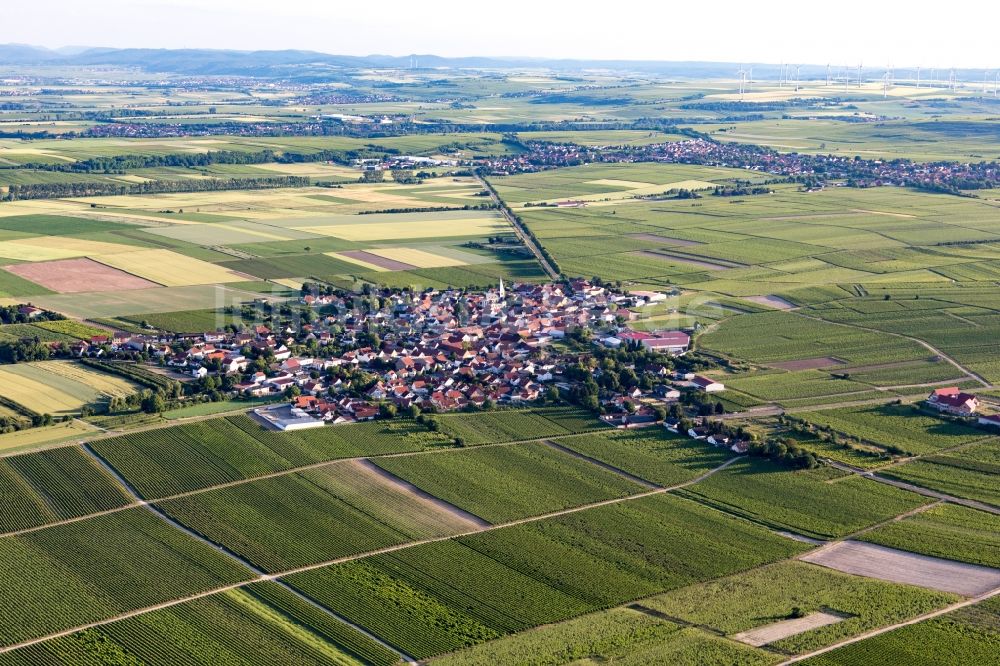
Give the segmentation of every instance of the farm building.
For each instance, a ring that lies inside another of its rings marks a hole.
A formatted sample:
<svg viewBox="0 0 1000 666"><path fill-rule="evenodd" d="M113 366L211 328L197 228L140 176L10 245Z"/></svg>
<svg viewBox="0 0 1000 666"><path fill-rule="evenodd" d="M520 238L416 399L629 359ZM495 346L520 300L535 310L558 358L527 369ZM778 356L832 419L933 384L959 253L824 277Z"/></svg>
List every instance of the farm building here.
<svg viewBox="0 0 1000 666"><path fill-rule="evenodd" d="M975 396L962 392L956 387L949 387L935 390L928 396L927 404L940 411L954 415L969 416L975 413L979 407L979 401Z"/></svg>
<svg viewBox="0 0 1000 666"><path fill-rule="evenodd" d="M706 393L720 392L725 390L725 384L703 376L695 376L691 382L693 386Z"/></svg>

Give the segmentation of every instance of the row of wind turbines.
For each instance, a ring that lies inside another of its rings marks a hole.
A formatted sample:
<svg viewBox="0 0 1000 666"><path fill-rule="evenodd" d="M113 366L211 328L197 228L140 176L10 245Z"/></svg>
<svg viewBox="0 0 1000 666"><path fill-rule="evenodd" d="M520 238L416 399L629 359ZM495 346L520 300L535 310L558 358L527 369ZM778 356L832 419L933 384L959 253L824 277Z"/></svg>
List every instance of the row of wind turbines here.
<svg viewBox="0 0 1000 666"><path fill-rule="evenodd" d="M838 87L842 85L845 93L853 86L860 89L865 81L862 64L858 63L856 70L856 77L851 76L852 67L838 65L836 76L833 65L827 64L825 87ZM938 69L930 69L930 75L927 79L922 78L922 68L917 66L915 79L911 79L906 83L915 84L915 88L928 87L943 87L953 92L961 85L956 76L955 67L948 70L948 79L938 79ZM789 86L798 91L801 86L800 74L802 66L782 63L779 70L778 87L784 88ZM753 75L753 67L746 68L742 65L737 73L740 99L748 92L752 92L755 81ZM1000 71L995 72L992 85L989 79L989 72L985 71L981 90L983 97L992 92L994 98L1000 97ZM889 91L896 83L894 70L891 65L886 68L882 77L883 97L888 97Z"/></svg>

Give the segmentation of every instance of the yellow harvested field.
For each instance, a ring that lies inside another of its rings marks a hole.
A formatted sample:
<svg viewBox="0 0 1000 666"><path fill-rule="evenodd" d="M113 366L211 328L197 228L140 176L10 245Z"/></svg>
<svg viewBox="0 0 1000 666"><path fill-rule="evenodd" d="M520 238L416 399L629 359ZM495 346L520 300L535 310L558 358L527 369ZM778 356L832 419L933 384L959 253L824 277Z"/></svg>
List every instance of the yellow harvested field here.
<svg viewBox="0 0 1000 666"><path fill-rule="evenodd" d="M545 200L544 203L557 203L569 199L591 202L599 205L604 204L609 200L613 202L619 202L639 196L646 196L657 195L673 189L682 189L695 190L713 188L717 185L708 181L688 180L662 184L652 184L630 181L625 181L610 179L588 181L594 184L622 186L635 186L630 189L556 198Z"/></svg>
<svg viewBox="0 0 1000 666"><path fill-rule="evenodd" d="M658 186L668 189L687 189L692 190L713 188L717 185L711 182L698 180L685 180Z"/></svg>
<svg viewBox="0 0 1000 666"><path fill-rule="evenodd" d="M300 231L355 241L367 241L489 235L495 233L509 232L511 227L501 218L468 218L444 220L415 222L387 223L367 223L306 227L295 227Z"/></svg>
<svg viewBox="0 0 1000 666"><path fill-rule="evenodd" d="M133 252L118 254L93 256L92 259L165 286L170 287L245 281L252 278L216 265L167 250L141 250Z"/></svg>
<svg viewBox="0 0 1000 666"><path fill-rule="evenodd" d="M76 413L84 405L109 396L126 396L138 390L137 386L118 377L83 368L70 362L58 361L23 364L7 368L0 368L0 392L3 396L39 413L60 414Z"/></svg>
<svg viewBox="0 0 1000 666"><path fill-rule="evenodd" d="M370 263L369 263L351 256L334 252L323 253L333 258L360 266L366 269L378 272L383 272L389 269Z"/></svg>
<svg viewBox="0 0 1000 666"><path fill-rule="evenodd" d="M216 223L212 227L226 229L239 233L271 240L281 241L288 240L289 237L262 231L249 229L244 227L236 227L228 224Z"/></svg>
<svg viewBox="0 0 1000 666"><path fill-rule="evenodd" d="M275 172L279 174L284 174L300 176L329 176L358 179L362 173L358 170L343 166L321 163L292 163L288 164L263 164L255 165L257 168Z"/></svg>
<svg viewBox="0 0 1000 666"><path fill-rule="evenodd" d="M303 282L301 279L291 278L284 278L280 279L270 280L279 285L295 290L300 290L302 286Z"/></svg>
<svg viewBox="0 0 1000 666"><path fill-rule="evenodd" d="M55 236L41 236L5 241L0 241L0 257L25 261L42 261L87 256L93 254L113 254L136 251L136 247L127 245Z"/></svg>
<svg viewBox="0 0 1000 666"><path fill-rule="evenodd" d="M391 248L370 249L366 252L393 260L403 262L421 268L429 268L467 265L466 262L453 258L439 255L413 248L395 247Z"/></svg>
<svg viewBox="0 0 1000 666"><path fill-rule="evenodd" d="M631 189L636 189L648 187L655 187L655 184L646 182L632 181L613 179L597 179L599 180L586 181L590 184L617 187L625 187Z"/></svg>

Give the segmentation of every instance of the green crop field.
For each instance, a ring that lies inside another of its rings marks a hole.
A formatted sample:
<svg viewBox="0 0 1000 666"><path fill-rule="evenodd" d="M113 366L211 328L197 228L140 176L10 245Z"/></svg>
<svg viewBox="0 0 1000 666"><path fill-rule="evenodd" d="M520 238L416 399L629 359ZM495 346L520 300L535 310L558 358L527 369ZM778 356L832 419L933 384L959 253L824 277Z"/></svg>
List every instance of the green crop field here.
<svg viewBox="0 0 1000 666"><path fill-rule="evenodd" d="M996 481L997 477L1000 473L1000 446L994 441L978 444L941 455L930 456L886 469L883 475L964 498L983 501L995 505L1000 505L1000 494Z"/></svg>
<svg viewBox="0 0 1000 666"><path fill-rule="evenodd" d="M333 464L316 470L253 482L159 503L159 508L194 530L267 571L278 572L411 541L454 534L469 528L447 513L418 503L413 495L401 491L365 468L349 464ZM287 537L291 534L299 534L294 540Z"/></svg>
<svg viewBox="0 0 1000 666"><path fill-rule="evenodd" d="M633 431L609 431L559 439L557 444L656 484L666 486L687 481L720 465L732 456L730 452L703 444L671 433L663 429Z"/></svg>
<svg viewBox="0 0 1000 666"><path fill-rule="evenodd" d="M0 539L0 550L5 565L0 587L4 645L111 617L124 612L248 579L252 573L226 556L174 529L145 509L139 508L88 520L54 527L21 536Z"/></svg>
<svg viewBox="0 0 1000 666"><path fill-rule="evenodd" d="M894 405L848 408L818 412L801 413L796 415L810 422L881 446L896 447L904 451L919 454L933 453L938 450L958 446L987 438L986 433L971 427L947 421L912 406Z"/></svg>
<svg viewBox="0 0 1000 666"><path fill-rule="evenodd" d="M363 664L389 665L398 662L398 655L311 606L276 583L262 583L72 634L0 656L0 664L7 666L66 663L95 666L114 660L118 663L167 663L211 666L217 664L255 664L359 666ZM236 631L240 640L233 640Z"/></svg>
<svg viewBox="0 0 1000 666"><path fill-rule="evenodd" d="M854 576L800 562L782 562L744 573L686 587L643 600L643 606L690 623L717 631L728 636L787 619L795 606L805 613L824 611L845 615L843 621L777 640L769 647L793 654L807 652L884 625L905 620L944 606L958 599L954 595Z"/></svg>
<svg viewBox="0 0 1000 666"><path fill-rule="evenodd" d="M426 456L399 457L374 459L378 466L432 494L493 523L499 523L640 492L643 487L620 476L543 444L524 444L508 446L456 451Z"/></svg>
<svg viewBox="0 0 1000 666"><path fill-rule="evenodd" d="M997 626L996 618L1000 608L994 599L943 616L908 626L856 643L805 661L810 666L873 665L903 661L914 666L949 666L955 664L989 664L1000 648L1000 630Z"/></svg>
<svg viewBox="0 0 1000 666"><path fill-rule="evenodd" d="M287 581L341 616L359 624L416 657L424 657L493 639L517 630L562 619L642 595L737 571L787 556L802 549L802 545L770 534L765 530L686 501L667 497L653 497L450 541L434 543L288 577Z"/></svg>
<svg viewBox="0 0 1000 666"><path fill-rule="evenodd" d="M247 416L240 415L95 441L89 446L124 476L131 486L148 498L157 498L333 459L421 450L450 444L450 440L411 422L372 423L295 433L280 433L267 430Z"/></svg>
<svg viewBox="0 0 1000 666"><path fill-rule="evenodd" d="M585 412L568 408L546 408L529 411L506 411L466 414L450 414L439 417L442 432L453 437L461 437L467 445L489 444L552 437L601 428L601 423Z"/></svg>
<svg viewBox="0 0 1000 666"><path fill-rule="evenodd" d="M682 495L779 530L785 530L820 539L840 537L922 505L930 501L924 497L828 468L800 471L788 471L765 461L753 460L739 462L696 485L677 491Z"/></svg>
<svg viewBox="0 0 1000 666"><path fill-rule="evenodd" d="M120 488L104 470L78 448L58 448L50 451L0 458L0 483L4 500L0 508L0 531L9 532L125 506L129 501L124 489Z"/></svg>
<svg viewBox="0 0 1000 666"><path fill-rule="evenodd" d="M935 507L865 534L860 538L874 543L949 559L959 560L991 567L1000 568L1000 515L950 504Z"/></svg>
<svg viewBox="0 0 1000 666"><path fill-rule="evenodd" d="M687 627L628 608L615 608L516 634L431 660L431 664L443 666L512 666L524 664L551 665L594 662L599 663L737 663L752 666L771 664L777 661L776 655L718 637L707 631L692 627Z"/></svg>

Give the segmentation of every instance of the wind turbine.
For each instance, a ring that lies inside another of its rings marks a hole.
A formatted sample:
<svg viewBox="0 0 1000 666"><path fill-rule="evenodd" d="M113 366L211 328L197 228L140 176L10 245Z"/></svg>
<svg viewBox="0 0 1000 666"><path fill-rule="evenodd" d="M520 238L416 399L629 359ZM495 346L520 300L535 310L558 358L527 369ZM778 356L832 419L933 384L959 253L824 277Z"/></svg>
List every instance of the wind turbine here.
<svg viewBox="0 0 1000 666"><path fill-rule="evenodd" d="M921 83L921 70L920 66L917 66L916 71L916 86L919 90Z"/></svg>
<svg viewBox="0 0 1000 666"><path fill-rule="evenodd" d="M862 86L862 64L859 62L857 69L858 79L858 88L860 89Z"/></svg>
<svg viewBox="0 0 1000 666"><path fill-rule="evenodd" d="M829 87L831 83L831 66L828 62L827 68L826 81L826 86Z"/></svg>

